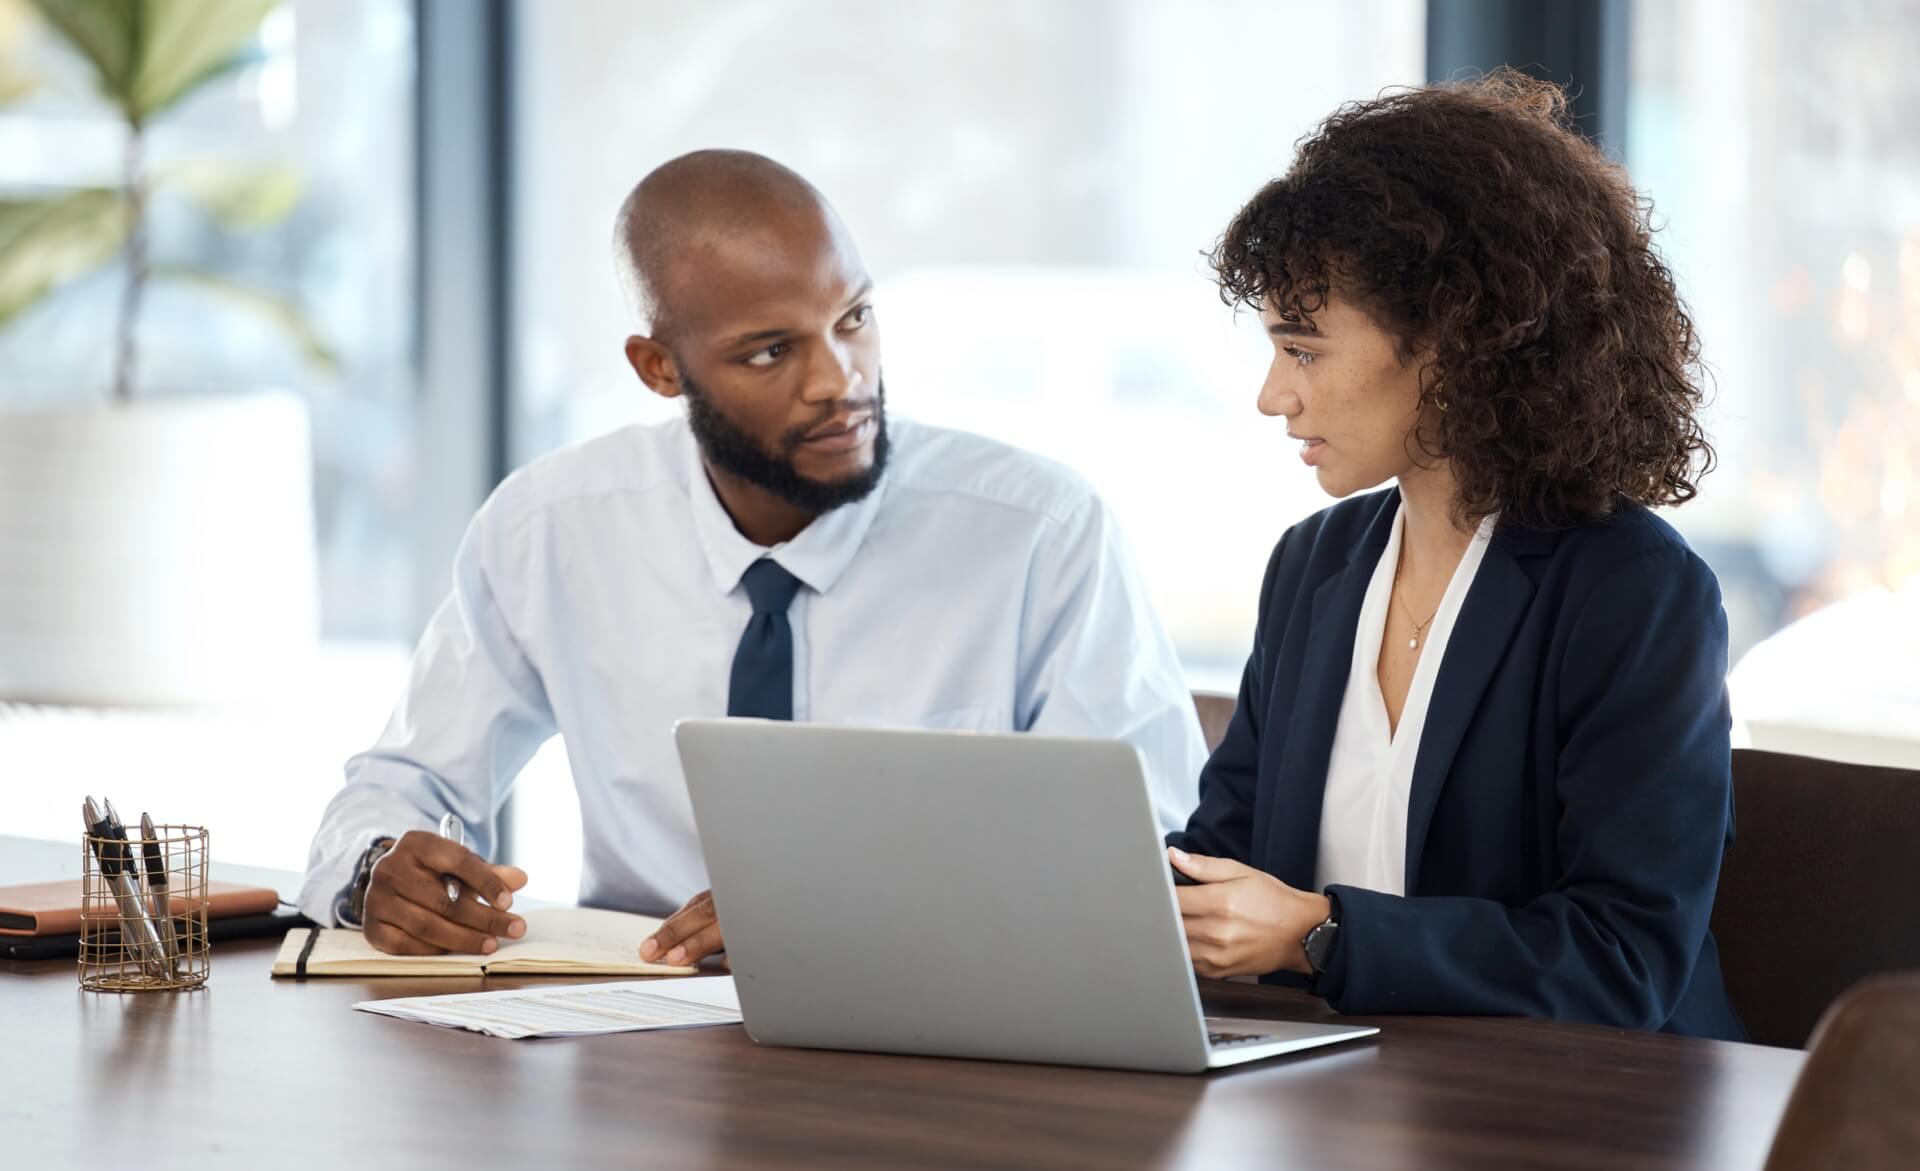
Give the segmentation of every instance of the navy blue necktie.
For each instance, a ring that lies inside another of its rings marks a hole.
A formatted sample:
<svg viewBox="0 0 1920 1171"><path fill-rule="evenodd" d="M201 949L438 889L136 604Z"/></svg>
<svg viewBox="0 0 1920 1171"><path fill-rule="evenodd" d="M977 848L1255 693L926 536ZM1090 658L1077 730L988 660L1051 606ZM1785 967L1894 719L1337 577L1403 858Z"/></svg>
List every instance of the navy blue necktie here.
<svg viewBox="0 0 1920 1171"><path fill-rule="evenodd" d="M732 665L727 715L792 720L793 648L792 631L787 612L801 582L772 559L762 559L748 568L742 578L754 610L740 641Z"/></svg>

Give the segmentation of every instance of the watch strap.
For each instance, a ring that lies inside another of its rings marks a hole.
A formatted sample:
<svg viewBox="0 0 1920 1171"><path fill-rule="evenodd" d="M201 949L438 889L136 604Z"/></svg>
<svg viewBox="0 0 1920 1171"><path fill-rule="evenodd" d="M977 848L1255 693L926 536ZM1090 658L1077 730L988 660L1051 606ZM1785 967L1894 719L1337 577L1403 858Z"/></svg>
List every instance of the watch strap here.
<svg viewBox="0 0 1920 1171"><path fill-rule="evenodd" d="M336 920L343 926L358 928L363 927L365 899L374 868L396 844L396 838L384 836L377 839L361 854L348 887L336 898L334 909Z"/></svg>

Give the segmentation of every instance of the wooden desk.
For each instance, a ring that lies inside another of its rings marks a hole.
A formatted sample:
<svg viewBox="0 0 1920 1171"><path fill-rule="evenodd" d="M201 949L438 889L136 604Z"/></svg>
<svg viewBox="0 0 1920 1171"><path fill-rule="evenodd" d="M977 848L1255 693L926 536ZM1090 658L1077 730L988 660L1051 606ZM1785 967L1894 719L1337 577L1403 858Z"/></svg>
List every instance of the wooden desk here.
<svg viewBox="0 0 1920 1171"><path fill-rule="evenodd" d="M1206 1076L1189 1077L761 1048L736 1027L517 1043L348 1011L356 999L521 986L533 980L270 981L272 943L216 944L211 985L198 993L126 996L80 992L71 961L0 963L0 1164L7 1167L350 1168L800 1167L1587 1168L1759 1168L1803 1056L1801 1052L1518 1020L1383 1017L1378 1039ZM1208 1003L1241 1014L1316 1020L1331 1015L1317 1000L1279 990L1208 984ZM161 1138L136 1157L132 1143Z"/></svg>

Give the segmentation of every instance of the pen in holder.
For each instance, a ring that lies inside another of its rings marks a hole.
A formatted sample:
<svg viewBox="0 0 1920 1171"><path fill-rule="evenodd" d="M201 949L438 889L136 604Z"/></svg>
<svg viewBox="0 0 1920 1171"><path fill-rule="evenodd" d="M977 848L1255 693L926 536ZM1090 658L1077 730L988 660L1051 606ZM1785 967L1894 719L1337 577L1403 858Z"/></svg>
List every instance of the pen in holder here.
<svg viewBox="0 0 1920 1171"><path fill-rule="evenodd" d="M82 837L83 877L78 976L82 987L94 991L180 990L201 987L208 978L207 885L208 833L203 827L144 823L136 839L123 832L91 832Z"/></svg>

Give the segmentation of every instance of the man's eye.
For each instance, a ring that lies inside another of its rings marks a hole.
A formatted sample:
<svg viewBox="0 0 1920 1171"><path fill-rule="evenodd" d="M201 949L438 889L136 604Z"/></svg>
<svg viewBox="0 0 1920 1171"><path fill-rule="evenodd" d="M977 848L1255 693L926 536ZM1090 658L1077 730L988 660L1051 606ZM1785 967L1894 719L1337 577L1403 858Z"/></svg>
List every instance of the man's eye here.
<svg viewBox="0 0 1920 1171"><path fill-rule="evenodd" d="M1314 352L1303 350L1293 346L1284 346L1283 351L1294 358L1297 364L1303 367L1311 364L1317 356Z"/></svg>
<svg viewBox="0 0 1920 1171"><path fill-rule="evenodd" d="M843 330L849 332L859 329L869 322L872 316L873 310L872 305L861 305L848 315L843 325Z"/></svg>
<svg viewBox="0 0 1920 1171"><path fill-rule="evenodd" d="M773 344L751 354L744 360L744 364L754 367L765 367L773 365L792 347L787 343L782 342Z"/></svg>

